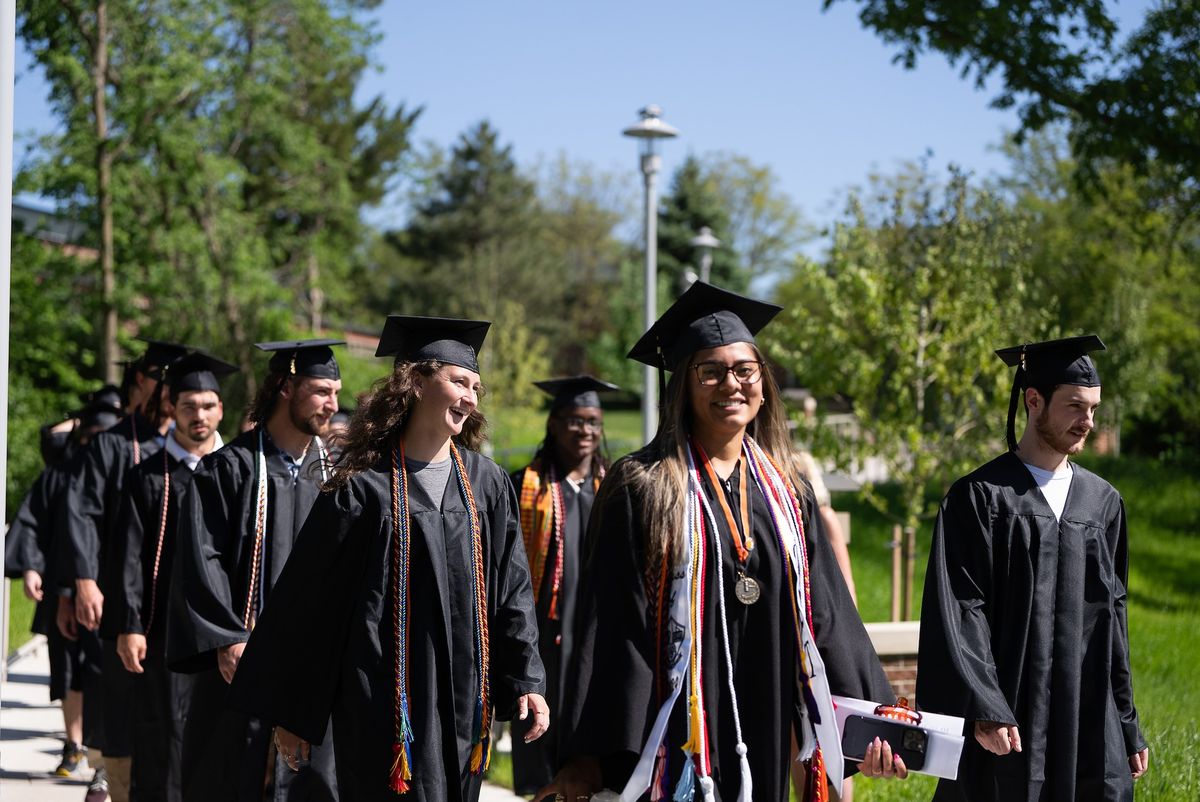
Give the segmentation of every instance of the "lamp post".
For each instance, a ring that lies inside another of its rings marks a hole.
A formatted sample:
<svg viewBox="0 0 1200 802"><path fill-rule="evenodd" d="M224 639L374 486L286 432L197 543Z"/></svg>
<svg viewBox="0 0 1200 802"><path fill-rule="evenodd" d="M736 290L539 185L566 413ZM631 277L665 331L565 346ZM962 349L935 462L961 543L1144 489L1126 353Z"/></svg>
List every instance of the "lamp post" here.
<svg viewBox="0 0 1200 802"><path fill-rule="evenodd" d="M690 241L691 246L699 251L699 279L704 282L709 282L712 262L713 251L721 245L721 241L712 234L711 228L704 226L700 230L697 236Z"/></svg>
<svg viewBox="0 0 1200 802"><path fill-rule="evenodd" d="M623 130L624 135L639 140L640 164L644 179L645 197L645 288L644 307L645 329L649 329L657 317L657 175L661 167L661 158L658 152L658 140L676 137L679 131L661 120L662 110L658 105L649 105L639 111L642 120ZM654 436L657 424L657 384L654 367L646 366L644 370L644 388L642 404L644 442L648 443Z"/></svg>

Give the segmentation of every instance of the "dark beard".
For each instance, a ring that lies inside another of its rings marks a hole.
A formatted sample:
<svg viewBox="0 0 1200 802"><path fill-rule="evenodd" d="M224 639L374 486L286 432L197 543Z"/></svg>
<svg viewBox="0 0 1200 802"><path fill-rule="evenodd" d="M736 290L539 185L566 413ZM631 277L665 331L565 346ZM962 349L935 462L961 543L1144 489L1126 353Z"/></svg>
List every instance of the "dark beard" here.
<svg viewBox="0 0 1200 802"><path fill-rule="evenodd" d="M313 416L306 418L302 416L298 410L299 404L297 403L298 399L294 396L289 401L288 406L289 418L293 426L301 432L310 436L321 436L328 427L327 423L323 426L316 423L317 416Z"/></svg>
<svg viewBox="0 0 1200 802"><path fill-rule="evenodd" d="M1079 439L1069 433L1056 433L1045 420L1046 415L1043 413L1036 418L1034 422L1035 430L1041 439L1058 453L1070 455L1079 453L1086 442L1087 434Z"/></svg>

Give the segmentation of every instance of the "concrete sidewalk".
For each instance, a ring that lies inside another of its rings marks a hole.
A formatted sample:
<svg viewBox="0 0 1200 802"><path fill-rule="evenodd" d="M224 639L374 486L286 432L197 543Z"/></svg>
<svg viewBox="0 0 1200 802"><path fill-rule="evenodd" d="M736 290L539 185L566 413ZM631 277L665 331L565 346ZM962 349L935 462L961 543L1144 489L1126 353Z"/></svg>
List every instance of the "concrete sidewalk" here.
<svg viewBox="0 0 1200 802"><path fill-rule="evenodd" d="M8 665L8 678L0 688L0 802L82 802L92 771L90 767L82 771L80 779L59 778L52 775L60 760L63 735L63 720L58 703L49 702L49 659L44 637L38 636L19 651L15 660ZM480 802L516 802L523 799L497 786L485 784Z"/></svg>
<svg viewBox="0 0 1200 802"><path fill-rule="evenodd" d="M82 802L92 769L84 768L79 779L54 777L52 773L59 763L64 736L62 715L59 705L49 701L49 659L44 637L37 635L35 639L21 648L16 659L9 664L7 679L0 688L0 797L3 802Z"/></svg>

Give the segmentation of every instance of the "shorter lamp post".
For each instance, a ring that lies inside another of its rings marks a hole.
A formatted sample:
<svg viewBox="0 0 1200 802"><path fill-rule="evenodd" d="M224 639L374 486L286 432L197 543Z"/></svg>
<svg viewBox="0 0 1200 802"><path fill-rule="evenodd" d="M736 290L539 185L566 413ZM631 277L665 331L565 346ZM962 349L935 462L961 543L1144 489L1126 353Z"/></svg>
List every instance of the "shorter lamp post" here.
<svg viewBox="0 0 1200 802"><path fill-rule="evenodd" d="M713 255L713 251L721 245L720 240L715 237L708 226L703 226L697 236L690 241L691 246L697 250L699 255L699 279L704 282L709 282Z"/></svg>

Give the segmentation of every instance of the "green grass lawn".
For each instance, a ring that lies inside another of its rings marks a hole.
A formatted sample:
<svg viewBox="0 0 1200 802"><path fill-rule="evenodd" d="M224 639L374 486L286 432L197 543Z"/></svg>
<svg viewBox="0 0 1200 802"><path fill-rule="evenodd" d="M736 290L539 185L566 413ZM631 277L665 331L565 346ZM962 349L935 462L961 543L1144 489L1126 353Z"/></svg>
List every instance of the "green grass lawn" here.
<svg viewBox="0 0 1200 802"><path fill-rule="evenodd" d="M32 637L30 630L36 603L26 598L23 591L23 585L20 579L8 581L9 601L9 640L8 645L10 653L29 641Z"/></svg>

